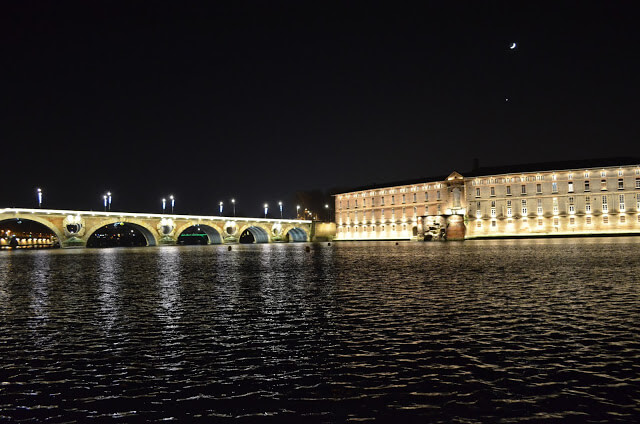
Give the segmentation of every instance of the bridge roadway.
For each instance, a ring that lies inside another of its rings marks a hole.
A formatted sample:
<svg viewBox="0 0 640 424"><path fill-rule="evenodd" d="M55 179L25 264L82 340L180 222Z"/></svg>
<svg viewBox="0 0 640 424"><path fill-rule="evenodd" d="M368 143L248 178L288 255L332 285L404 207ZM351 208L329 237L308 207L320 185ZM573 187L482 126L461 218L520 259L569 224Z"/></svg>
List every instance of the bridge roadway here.
<svg viewBox="0 0 640 424"><path fill-rule="evenodd" d="M248 229L257 243L296 241L312 241L314 225L313 221L303 220L251 218L241 217L223 217L192 215L86 211L41 209L6 208L0 210L0 222L11 220L33 221L44 225L54 233L60 242L60 247L85 247L89 238L99 229L109 224L126 223L144 234L148 246L177 244L178 236L191 227L199 227L208 237L208 244L236 243L243 232Z"/></svg>

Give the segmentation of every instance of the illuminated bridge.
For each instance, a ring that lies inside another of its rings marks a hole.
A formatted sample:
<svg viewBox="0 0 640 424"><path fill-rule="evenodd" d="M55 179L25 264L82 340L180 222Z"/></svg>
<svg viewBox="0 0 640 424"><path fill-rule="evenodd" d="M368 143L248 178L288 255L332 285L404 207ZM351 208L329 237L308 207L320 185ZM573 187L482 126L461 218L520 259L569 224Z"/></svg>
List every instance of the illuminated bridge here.
<svg viewBox="0 0 640 424"><path fill-rule="evenodd" d="M311 241L314 237L315 223L307 220L273 219L188 215L85 211L11 208L0 209L0 223L7 221L34 221L47 227L58 238L61 247L85 247L90 237L104 226L125 224L139 231L144 237L148 246L177 244L179 236L195 229L207 236L207 244L234 243L239 241L242 234L250 234L255 243L283 242L300 242Z"/></svg>

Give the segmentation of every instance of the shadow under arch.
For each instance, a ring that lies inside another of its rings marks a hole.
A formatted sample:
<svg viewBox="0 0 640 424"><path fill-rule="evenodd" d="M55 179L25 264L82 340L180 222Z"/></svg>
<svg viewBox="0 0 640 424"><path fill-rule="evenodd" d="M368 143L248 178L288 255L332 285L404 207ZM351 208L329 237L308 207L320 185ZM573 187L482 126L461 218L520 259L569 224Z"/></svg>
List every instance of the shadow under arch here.
<svg viewBox="0 0 640 424"><path fill-rule="evenodd" d="M291 228L286 234L286 237L287 241L292 242L306 242L308 241L308 237L306 232L304 229L297 227L293 227L295 228Z"/></svg>
<svg viewBox="0 0 640 424"><path fill-rule="evenodd" d="M120 224L121 223L134 229L141 233L144 236L147 246L156 246L157 242L155 237L152 231L148 228L142 225L133 222L127 221L116 221L104 222L104 221L97 225L99 226L93 228L89 231L87 231L87 236L86 238L87 242L92 238L97 231L101 229L110 225Z"/></svg>
<svg viewBox="0 0 640 424"><path fill-rule="evenodd" d="M204 224L195 224L190 226L183 229L178 235L177 240L186 233L188 234L190 229L201 231L208 237L208 244L222 244L223 240L221 235L217 229L211 226Z"/></svg>
<svg viewBox="0 0 640 424"><path fill-rule="evenodd" d="M249 226L243 230L239 238L239 242L244 244L251 243L269 243L269 236L267 232L264 228L256 226Z"/></svg>

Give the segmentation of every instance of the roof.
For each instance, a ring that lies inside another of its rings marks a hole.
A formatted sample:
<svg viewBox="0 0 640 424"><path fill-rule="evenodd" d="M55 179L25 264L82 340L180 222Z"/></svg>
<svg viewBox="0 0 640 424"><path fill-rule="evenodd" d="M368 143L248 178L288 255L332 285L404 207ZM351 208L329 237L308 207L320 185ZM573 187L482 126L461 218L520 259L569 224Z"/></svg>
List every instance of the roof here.
<svg viewBox="0 0 640 424"><path fill-rule="evenodd" d="M522 164L505 166L487 167L480 167L467 172L458 173L465 177L472 177L535 172L541 172L559 170L573 170L636 165L640 165L640 158L628 157L614 157L609 158L547 162ZM357 187L340 193L346 193L391 187L421 184L432 182L444 181L452 174L397 181L383 183L373 183L369 185Z"/></svg>

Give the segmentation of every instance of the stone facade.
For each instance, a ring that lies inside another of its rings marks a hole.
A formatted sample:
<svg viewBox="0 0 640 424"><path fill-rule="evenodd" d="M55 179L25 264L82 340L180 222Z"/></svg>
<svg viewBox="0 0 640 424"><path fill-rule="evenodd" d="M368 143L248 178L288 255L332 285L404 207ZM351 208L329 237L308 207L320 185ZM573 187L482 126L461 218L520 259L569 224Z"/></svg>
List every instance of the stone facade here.
<svg viewBox="0 0 640 424"><path fill-rule="evenodd" d="M365 189L335 195L335 218L337 226L336 240L391 240L395 239L420 240L436 238L445 235L447 239L467 239L489 237L512 237L636 233L640 233L640 162L633 162L616 165L590 166L556 169L549 163L542 171L529 170L518 172L512 168L499 169L493 174L472 173L468 177L455 172L445 178Z"/></svg>

